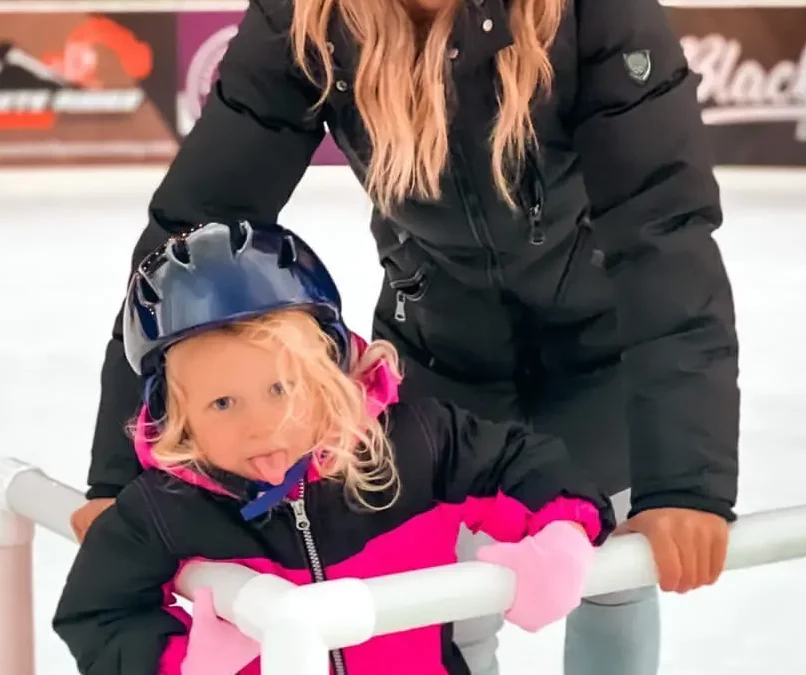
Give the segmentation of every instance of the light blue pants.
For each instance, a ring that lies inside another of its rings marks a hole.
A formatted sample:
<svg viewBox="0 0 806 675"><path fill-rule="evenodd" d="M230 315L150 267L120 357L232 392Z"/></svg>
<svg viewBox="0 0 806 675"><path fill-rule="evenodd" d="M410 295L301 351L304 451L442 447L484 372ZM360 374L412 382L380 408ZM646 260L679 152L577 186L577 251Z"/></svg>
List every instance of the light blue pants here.
<svg viewBox="0 0 806 675"><path fill-rule="evenodd" d="M658 592L656 586L641 589L588 598L566 620L564 675L656 675L659 668L660 638L660 617ZM454 641L460 649L473 675L499 675L496 651L498 643L497 633L504 624L501 616L488 616L456 623L454 627ZM474 560L477 548L491 541L485 534L473 535L463 528L457 548L459 560ZM618 494L612 499L619 523L624 520L629 509L629 490Z"/></svg>

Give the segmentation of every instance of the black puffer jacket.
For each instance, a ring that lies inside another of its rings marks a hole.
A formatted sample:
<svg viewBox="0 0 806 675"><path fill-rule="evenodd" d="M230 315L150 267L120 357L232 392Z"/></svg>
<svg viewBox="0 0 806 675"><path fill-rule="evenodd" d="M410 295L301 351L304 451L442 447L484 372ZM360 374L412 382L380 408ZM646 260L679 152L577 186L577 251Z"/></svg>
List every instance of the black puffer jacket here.
<svg viewBox="0 0 806 675"><path fill-rule="evenodd" d="M181 469L176 478L155 470L145 471L119 495L116 505L105 512L90 530L71 569L54 618L54 629L70 648L82 675L178 675L188 644L182 610L171 608L173 583L180 566L190 560L237 562L259 572L273 574L298 585L337 579L387 575L453 563L461 522L500 541L518 541L541 530L549 522L564 520L581 523L598 546L615 526L610 500L573 468L562 444L552 437L531 433L522 424L485 422L446 403L423 399L414 404L390 405L382 420L393 445L400 482L399 498L390 508L367 512L349 501L340 481L322 480L314 470L270 514L245 522L240 510L258 494L254 482L208 466L203 477ZM451 624L439 624L379 637L331 654L334 675L469 675L469 670L453 641ZM365 496L375 506L391 503L393 489ZM276 675L295 675L287 670Z"/></svg>
<svg viewBox="0 0 806 675"><path fill-rule="evenodd" d="M611 491L632 485L634 511L656 506L686 506L731 516L736 494L738 414L737 347L730 285L712 232L721 222L719 199L695 95L696 81L656 0L570 0L551 55L556 74L553 96L535 106L534 120L542 151L529 159L518 196L523 210L513 214L494 192L485 137L495 111L494 54L511 42L507 18L509 0L466 0L452 35L455 94L450 132L450 164L443 181L444 199L437 205L409 199L389 220L376 215L371 225L387 275L376 313L376 334L394 341L406 357L409 374L403 396L428 394L451 399L490 418L529 417L546 430L563 435L570 450ZM201 118L185 142L151 204L151 220L135 251L134 263L171 233L203 220L239 217L273 221L298 183L328 125L360 179L367 165L368 145L351 92L357 50L341 24L331 28L336 85L318 117L308 114L319 93L291 63L287 37L292 11L291 0L253 0L221 65L219 80ZM140 389L123 356L118 323L107 353L90 476L91 496L113 495L139 472L122 428L137 404Z"/></svg>

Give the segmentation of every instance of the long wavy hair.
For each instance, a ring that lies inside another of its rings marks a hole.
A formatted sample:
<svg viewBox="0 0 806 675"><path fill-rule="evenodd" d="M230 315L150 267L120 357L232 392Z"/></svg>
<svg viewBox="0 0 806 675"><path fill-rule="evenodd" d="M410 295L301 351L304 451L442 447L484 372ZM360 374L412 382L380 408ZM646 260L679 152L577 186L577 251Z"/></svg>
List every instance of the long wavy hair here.
<svg viewBox="0 0 806 675"><path fill-rule="evenodd" d="M372 153L364 187L383 213L388 213L393 205L411 196L426 200L440 199L440 179L448 161L448 87L451 83L447 51L450 34L463 0L449 0L433 15L425 35L412 16L408 0L295 0L291 35L294 58L306 77L323 90L318 106L327 98L334 83L333 62L327 43L327 28L334 11L339 12L360 51L354 87L355 101L371 142ZM547 52L558 31L564 9L564 0L510 0L509 22L515 43L496 54L499 106L490 137L492 171L496 188L506 203L514 210L513 183L529 145L537 142L529 108L536 92L549 92L554 74ZM324 81L317 81L312 54L323 68Z"/></svg>

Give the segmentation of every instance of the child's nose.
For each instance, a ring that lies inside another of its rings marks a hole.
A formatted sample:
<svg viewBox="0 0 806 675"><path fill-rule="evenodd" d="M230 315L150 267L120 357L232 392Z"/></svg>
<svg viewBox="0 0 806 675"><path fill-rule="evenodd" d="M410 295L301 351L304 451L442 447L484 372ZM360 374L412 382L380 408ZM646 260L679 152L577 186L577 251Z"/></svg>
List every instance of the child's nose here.
<svg viewBox="0 0 806 675"><path fill-rule="evenodd" d="M247 422L248 426L248 432L251 437L258 438L267 438L275 432L277 427L277 419L261 406L257 406L251 413Z"/></svg>

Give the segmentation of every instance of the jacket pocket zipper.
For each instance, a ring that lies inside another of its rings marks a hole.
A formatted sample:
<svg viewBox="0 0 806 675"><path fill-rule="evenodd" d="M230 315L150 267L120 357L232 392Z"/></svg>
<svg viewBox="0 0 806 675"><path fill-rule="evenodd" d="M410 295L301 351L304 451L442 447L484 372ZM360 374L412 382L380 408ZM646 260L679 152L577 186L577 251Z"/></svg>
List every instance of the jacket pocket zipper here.
<svg viewBox="0 0 806 675"><path fill-rule="evenodd" d="M405 278L389 281L390 288L395 291L395 310L394 317L397 322L405 322L407 317L406 312L406 302L409 301L417 302L423 298L427 292L430 281L430 273L432 269L428 262L420 266L414 273Z"/></svg>
<svg viewBox="0 0 806 675"><path fill-rule="evenodd" d="M558 283L553 302L555 306L563 300L574 275L580 264L582 264L586 261L580 259L580 255L587 244L592 233L591 225L587 216L583 216L577 223L570 251Z"/></svg>
<svg viewBox="0 0 806 675"><path fill-rule="evenodd" d="M525 164L527 172L526 179L527 184L526 195L521 191L524 210L530 226L530 243L534 245L540 245L546 242L546 234L542 226L545 203L545 194L543 176L536 160L531 152L527 150L525 156Z"/></svg>

